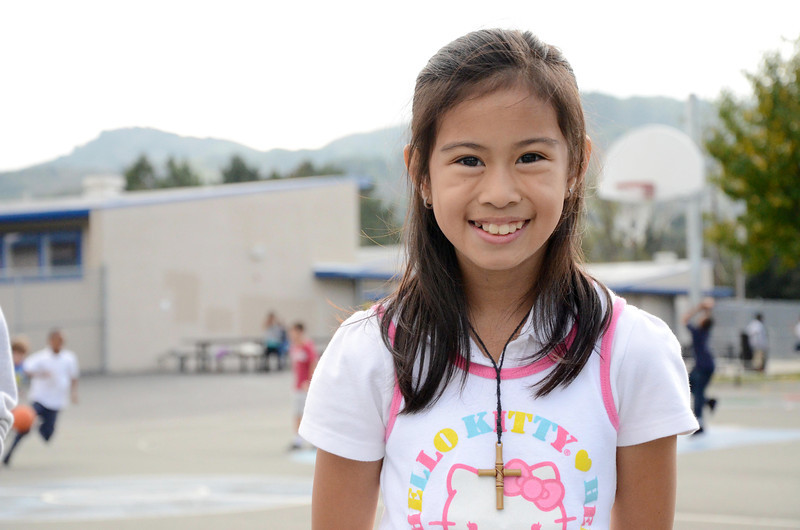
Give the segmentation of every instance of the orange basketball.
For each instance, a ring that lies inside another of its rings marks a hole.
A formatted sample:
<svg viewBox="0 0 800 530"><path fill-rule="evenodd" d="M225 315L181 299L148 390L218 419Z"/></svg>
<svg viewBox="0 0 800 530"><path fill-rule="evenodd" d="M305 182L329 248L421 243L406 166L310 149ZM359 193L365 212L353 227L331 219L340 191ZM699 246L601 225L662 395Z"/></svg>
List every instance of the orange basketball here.
<svg viewBox="0 0 800 530"><path fill-rule="evenodd" d="M27 405L20 405L11 410L14 418L13 428L20 433L27 433L32 427L36 414L35 410L31 407Z"/></svg>

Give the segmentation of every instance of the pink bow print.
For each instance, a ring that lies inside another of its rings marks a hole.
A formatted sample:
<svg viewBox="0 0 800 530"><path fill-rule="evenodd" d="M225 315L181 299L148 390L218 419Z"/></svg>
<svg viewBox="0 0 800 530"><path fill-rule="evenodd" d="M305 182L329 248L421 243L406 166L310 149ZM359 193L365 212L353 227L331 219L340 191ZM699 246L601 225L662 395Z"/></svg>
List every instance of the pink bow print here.
<svg viewBox="0 0 800 530"><path fill-rule="evenodd" d="M509 497L520 495L527 500L533 502L541 511L549 511L560 505L563 500L565 493L564 487L559 479L542 479L532 474L536 468L552 464L539 464L535 466L528 466L523 460L515 459L508 462L506 469L520 469L522 474L520 477L505 477L504 494Z"/></svg>

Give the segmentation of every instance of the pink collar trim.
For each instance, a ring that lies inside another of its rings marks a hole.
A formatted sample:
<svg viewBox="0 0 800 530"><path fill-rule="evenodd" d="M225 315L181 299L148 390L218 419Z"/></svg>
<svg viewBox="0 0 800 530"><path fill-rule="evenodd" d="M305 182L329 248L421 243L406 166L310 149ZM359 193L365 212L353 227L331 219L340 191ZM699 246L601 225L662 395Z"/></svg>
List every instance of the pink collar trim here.
<svg viewBox="0 0 800 530"><path fill-rule="evenodd" d="M557 363L559 356L555 353L550 353L545 357L534 362L528 365L510 368L505 368L501 369L501 380L515 379L529 376L543 371L551 367ZM496 379L495 367L471 362L469 368L469 373L476 376L491 379ZM563 342L556 350L569 347L572 343L576 334L576 329L574 325ZM463 370L466 364L466 359L460 354L455 364L458 368Z"/></svg>
<svg viewBox="0 0 800 530"><path fill-rule="evenodd" d="M517 367L501 369L501 380L514 379L529 376L542 371L554 365L556 361L549 355L529 365ZM493 367L472 362L469 367L470 374L489 379L496 379L496 374ZM463 370L466 364L466 359L460 355L455 363L457 367Z"/></svg>

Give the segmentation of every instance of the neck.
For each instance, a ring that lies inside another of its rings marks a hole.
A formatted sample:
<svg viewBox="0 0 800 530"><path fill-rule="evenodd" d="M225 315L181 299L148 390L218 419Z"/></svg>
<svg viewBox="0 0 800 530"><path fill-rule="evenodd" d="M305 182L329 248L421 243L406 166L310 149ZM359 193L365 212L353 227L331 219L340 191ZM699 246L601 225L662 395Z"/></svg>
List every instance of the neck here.
<svg viewBox="0 0 800 530"><path fill-rule="evenodd" d="M528 299L533 275L527 274L521 274L515 271L503 271L497 272L491 271L476 274L464 273L463 278L467 300L471 316L476 317L483 315L491 316L495 315L501 318L508 318L514 315L520 306L525 306L525 313L530 307L532 300Z"/></svg>
<svg viewBox="0 0 800 530"><path fill-rule="evenodd" d="M520 322L530 311L533 301L529 295L531 285L530 276L506 272L499 274L492 274L477 278L465 278L465 288L469 310L469 317L475 332L480 336L494 361L498 361L503 348L514 330Z"/></svg>

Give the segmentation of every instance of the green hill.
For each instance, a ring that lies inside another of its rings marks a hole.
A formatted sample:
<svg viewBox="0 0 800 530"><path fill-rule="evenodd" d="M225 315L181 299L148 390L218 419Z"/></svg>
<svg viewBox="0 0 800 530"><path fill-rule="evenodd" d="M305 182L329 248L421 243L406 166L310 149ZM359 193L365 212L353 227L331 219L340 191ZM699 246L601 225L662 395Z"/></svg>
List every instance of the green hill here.
<svg viewBox="0 0 800 530"><path fill-rule="evenodd" d="M376 131L350 135L334 141L320 149L291 151L282 149L259 151L234 142L219 139L186 137L149 128L128 128L102 132L98 138L76 148L69 154L48 162L17 171L0 173L0 200L11 200L25 196L36 197L80 194L82 180L86 175L102 173L120 173L143 153L158 168L162 168L169 157L188 161L207 183L219 181L221 171L233 155L239 155L266 176L273 171L284 174L308 159L316 165L333 164L350 173L374 178L378 195L393 202L402 202L397 193L404 192L402 151L407 135L407 126L401 125ZM667 98L636 98L621 99L598 93L588 93L583 96L591 136L601 150L622 134L634 127L651 123L659 123L683 128L685 103ZM699 115L702 123L707 123L713 113L710 103L700 102Z"/></svg>

